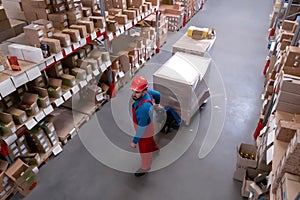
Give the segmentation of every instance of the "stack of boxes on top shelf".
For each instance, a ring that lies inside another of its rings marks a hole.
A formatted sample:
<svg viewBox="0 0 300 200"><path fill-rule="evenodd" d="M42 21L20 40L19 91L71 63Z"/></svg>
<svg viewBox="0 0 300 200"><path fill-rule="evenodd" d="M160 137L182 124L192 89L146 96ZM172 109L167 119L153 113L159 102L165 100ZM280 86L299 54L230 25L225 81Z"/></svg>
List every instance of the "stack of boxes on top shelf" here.
<svg viewBox="0 0 300 200"><path fill-rule="evenodd" d="M15 36L15 34L14 30L11 26L10 22L3 7L1 5L0 7L0 28L1 26L0 35L0 42L1 42L7 39Z"/></svg>
<svg viewBox="0 0 300 200"><path fill-rule="evenodd" d="M166 43L168 32L168 22L166 16L165 17L162 13L156 23L156 16L152 15L146 18L145 21L147 24L154 28L158 27L158 45L162 46L162 45Z"/></svg>
<svg viewBox="0 0 300 200"><path fill-rule="evenodd" d="M259 185L255 187L249 185L246 196L250 195L252 199L257 199L262 195L267 194L269 199L283 200L286 199L295 199L300 191L300 164L299 160L300 134L300 77L299 78L300 47L296 46L290 46L296 30L298 23L294 21L284 20L280 28L276 32L277 34L274 41L271 46L269 54L269 59L265 67L266 77L265 84L265 88L263 96L264 100L261 112L260 120L266 124L256 139L256 145L251 145L252 150L255 154L257 164L256 173L263 174L268 174L268 185ZM238 167L234 177L239 180L241 176L245 172ZM244 155L250 151L244 151L240 148ZM263 172L258 171L263 169Z"/></svg>
<svg viewBox="0 0 300 200"><path fill-rule="evenodd" d="M181 2L169 1L162 1L162 4L161 4L159 9L162 14L166 16L168 23L168 30L173 31L178 31L182 26L183 28L183 23L185 11L185 8L183 7Z"/></svg>
<svg viewBox="0 0 300 200"><path fill-rule="evenodd" d="M147 11L152 9L152 7L155 7L159 5L159 1L157 0L146 0L148 1L142 0L135 1L123 0L105 0L104 2L106 14L108 14L107 17L107 30L110 32L116 32L120 29L121 31L127 23L132 22L132 21L137 19L137 17L142 15L142 13L146 13Z"/></svg>

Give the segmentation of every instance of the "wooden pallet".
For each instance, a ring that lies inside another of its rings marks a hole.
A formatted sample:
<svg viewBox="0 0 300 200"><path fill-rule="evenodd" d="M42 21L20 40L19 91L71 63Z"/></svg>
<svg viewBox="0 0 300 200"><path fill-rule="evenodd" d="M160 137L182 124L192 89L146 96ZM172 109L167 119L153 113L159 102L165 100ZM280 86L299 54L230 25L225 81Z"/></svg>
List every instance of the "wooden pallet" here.
<svg viewBox="0 0 300 200"><path fill-rule="evenodd" d="M40 159L40 163L38 163L38 168L40 168L41 167L49 161L52 155L54 155L53 152L54 149L58 147L59 144L61 147L61 143L59 141L55 146L51 147L49 151L45 153L39 153Z"/></svg>

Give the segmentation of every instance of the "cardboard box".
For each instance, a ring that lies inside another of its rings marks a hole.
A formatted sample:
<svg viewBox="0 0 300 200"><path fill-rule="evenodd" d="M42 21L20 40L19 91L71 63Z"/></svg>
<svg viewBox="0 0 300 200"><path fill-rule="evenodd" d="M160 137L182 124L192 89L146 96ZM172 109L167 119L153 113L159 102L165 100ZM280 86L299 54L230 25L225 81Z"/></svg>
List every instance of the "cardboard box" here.
<svg viewBox="0 0 300 200"><path fill-rule="evenodd" d="M69 24L70 23L66 20L67 21L59 22L55 22L54 20L53 24L54 28L58 30L62 30L61 31L67 28L68 28Z"/></svg>
<svg viewBox="0 0 300 200"><path fill-rule="evenodd" d="M39 107L44 108L48 107L50 104L49 96L48 95L43 97L41 96L40 95L37 101ZM48 94L47 90L46 91Z"/></svg>
<svg viewBox="0 0 300 200"><path fill-rule="evenodd" d="M127 8L127 5L126 0L113 0L113 7L115 8L122 9L122 10Z"/></svg>
<svg viewBox="0 0 300 200"><path fill-rule="evenodd" d="M12 116L15 123L15 124L20 125L18 124L23 124L27 119L26 112L22 110L18 109L14 107L11 107L7 109L6 112L10 113Z"/></svg>
<svg viewBox="0 0 300 200"><path fill-rule="evenodd" d="M43 54L41 49L39 48L29 46L25 46L25 44L22 49L23 57L24 55L24 60L26 60L34 63L38 63L38 64L44 61L44 59Z"/></svg>
<svg viewBox="0 0 300 200"><path fill-rule="evenodd" d="M94 48L92 44L87 44L89 45L85 45L85 46L81 48L85 50L85 53L88 57L89 54Z"/></svg>
<svg viewBox="0 0 300 200"><path fill-rule="evenodd" d="M79 42L80 40L81 39L79 30L73 29L64 29L62 32L62 33L69 34L72 42Z"/></svg>
<svg viewBox="0 0 300 200"><path fill-rule="evenodd" d="M7 19L9 18L7 16L5 10L3 7L0 7L0 21Z"/></svg>
<svg viewBox="0 0 300 200"><path fill-rule="evenodd" d="M51 38L44 38L41 42L42 44L46 44L49 45L50 51L52 53L56 53L54 54L61 52L61 45L60 40Z"/></svg>
<svg viewBox="0 0 300 200"><path fill-rule="evenodd" d="M0 132L1 136L5 136L10 135L16 131L16 127L11 114L6 113L2 112L0 112Z"/></svg>
<svg viewBox="0 0 300 200"><path fill-rule="evenodd" d="M48 89L48 94L50 98L58 98L62 96L62 88L61 90L62 81L61 79L49 78L48 88L47 91Z"/></svg>
<svg viewBox="0 0 300 200"><path fill-rule="evenodd" d="M120 24L126 24L128 21L127 15L121 14L116 14L115 17L115 21L116 21Z"/></svg>
<svg viewBox="0 0 300 200"><path fill-rule="evenodd" d="M39 124L42 128L47 136L53 147L54 146L59 142L59 140L57 134L54 127L53 123L49 121L43 121L43 122Z"/></svg>
<svg viewBox="0 0 300 200"><path fill-rule="evenodd" d="M64 74L59 77L62 79L62 85L69 86L67 87L72 87L76 85L76 80L75 76L73 76L68 74Z"/></svg>
<svg viewBox="0 0 300 200"><path fill-rule="evenodd" d="M294 33L295 32L298 25L299 24L295 21L288 20L284 20L282 26L282 30L289 31Z"/></svg>
<svg viewBox="0 0 300 200"><path fill-rule="evenodd" d="M300 176L293 175L288 173L285 173L282 179L281 183L282 195L282 199L285 200L292 200L296 199L297 196L300 191Z"/></svg>
<svg viewBox="0 0 300 200"><path fill-rule="evenodd" d="M132 6L134 7L138 7L142 6L145 1L146 0L136 0L132 1Z"/></svg>
<svg viewBox="0 0 300 200"><path fill-rule="evenodd" d="M85 25L86 27L87 32L89 33L93 33L95 31L94 27L94 23L91 21L79 20L78 23L80 25Z"/></svg>
<svg viewBox="0 0 300 200"><path fill-rule="evenodd" d="M26 164L29 166L33 166L33 167L37 166L41 163L41 159L38 153L27 153L29 154L21 155L20 154L20 159Z"/></svg>
<svg viewBox="0 0 300 200"><path fill-rule="evenodd" d="M59 33L54 33L52 37L55 39L59 40L60 41L60 45L63 47L69 47L71 44L71 39L69 34Z"/></svg>
<svg viewBox="0 0 300 200"><path fill-rule="evenodd" d="M114 16L117 14L122 14L122 9L112 8L111 7L108 11L109 15Z"/></svg>
<svg viewBox="0 0 300 200"><path fill-rule="evenodd" d="M62 64L59 62L57 63L53 66L46 70L48 76L53 78L57 78L61 76L63 73L63 71Z"/></svg>
<svg viewBox="0 0 300 200"><path fill-rule="evenodd" d="M89 7L82 7L83 17L90 17L92 14L92 9Z"/></svg>
<svg viewBox="0 0 300 200"><path fill-rule="evenodd" d="M11 29L12 28L9 20L7 19L3 20L0 20L0 23L1 31L8 29Z"/></svg>
<svg viewBox="0 0 300 200"><path fill-rule="evenodd" d="M15 37L15 34L14 29L10 28L11 29L7 29L5 30L0 32L0 42L2 42L10 38Z"/></svg>
<svg viewBox="0 0 300 200"><path fill-rule="evenodd" d="M40 46L40 42L43 38L45 34L44 30L40 25L34 24L30 24L24 27L23 28L26 38L27 38L30 45L39 47Z"/></svg>
<svg viewBox="0 0 300 200"><path fill-rule="evenodd" d="M80 11L68 11L67 14L68 20L74 21L78 21L78 20L82 19L82 12Z"/></svg>
<svg viewBox="0 0 300 200"><path fill-rule="evenodd" d="M8 167L9 163L7 161L1 160L0 161L0 184L3 184L4 182L4 180L5 172Z"/></svg>
<svg viewBox="0 0 300 200"><path fill-rule="evenodd" d="M128 20L133 20L137 17L136 12L137 11L131 10L123 10L123 14L127 15Z"/></svg>
<svg viewBox="0 0 300 200"><path fill-rule="evenodd" d="M50 142L43 129L39 127L36 127L30 130L28 139L29 139L32 145L32 149L33 147L35 151L39 153L46 153L50 151L52 146Z"/></svg>
<svg viewBox="0 0 300 200"><path fill-rule="evenodd" d="M280 87L277 88L283 91L291 93L298 94L300 95L300 78L296 76L284 74L280 82Z"/></svg>
<svg viewBox="0 0 300 200"><path fill-rule="evenodd" d="M244 178L246 175L246 169L244 168L237 167L234 173L233 178L235 180L243 182Z"/></svg>
<svg viewBox="0 0 300 200"><path fill-rule="evenodd" d="M107 30L111 32L116 32L118 29L118 22L113 20L108 20L107 23Z"/></svg>
<svg viewBox="0 0 300 200"><path fill-rule="evenodd" d="M63 13L52 13L48 15L49 20L53 22L63 22L67 20L68 18L67 19L67 14Z"/></svg>
<svg viewBox="0 0 300 200"><path fill-rule="evenodd" d="M80 36L82 38L86 38L88 35L87 30L85 25L72 25L71 24L70 29L74 29L79 30Z"/></svg>
<svg viewBox="0 0 300 200"><path fill-rule="evenodd" d="M26 191L30 192L36 185L37 184L37 180L36 176L32 170L33 169L26 164L20 159L19 158L6 170L5 174L16 184L18 188L21 192Z"/></svg>
<svg viewBox="0 0 300 200"><path fill-rule="evenodd" d="M20 101L19 108L25 111L28 117L34 115L39 112L39 109L37 103L38 96L37 94L33 94L25 92L21 102Z"/></svg>
<svg viewBox="0 0 300 200"><path fill-rule="evenodd" d="M275 135L276 133L276 138L281 141L288 142L292 141L291 140L294 136L298 128L300 128L300 124L299 123L291 122L280 120L278 124L277 125Z"/></svg>
<svg viewBox="0 0 300 200"><path fill-rule="evenodd" d="M250 167L251 168L256 168L257 166L257 165L256 146L254 145L249 144L241 143L239 147L237 149L237 166L246 168Z"/></svg>
<svg viewBox="0 0 300 200"><path fill-rule="evenodd" d="M67 57L61 61L64 68L65 67L72 68L78 66L77 59L78 61L78 54L74 53L75 54L72 54Z"/></svg>
<svg viewBox="0 0 300 200"><path fill-rule="evenodd" d="M49 30L53 29L53 23L50 21L43 19L38 19L40 20L36 20L31 23L35 24L40 25L45 27L47 29L45 30Z"/></svg>
<svg viewBox="0 0 300 200"><path fill-rule="evenodd" d="M90 21L92 21L94 23L94 27L97 28L101 28L101 29L106 27L106 23L104 17L98 16L91 16L89 17Z"/></svg>
<svg viewBox="0 0 300 200"><path fill-rule="evenodd" d="M72 68L71 70L71 74L77 77L76 78L76 79L83 80L85 80L87 75L85 70L84 69L76 68Z"/></svg>
<svg viewBox="0 0 300 200"><path fill-rule="evenodd" d="M23 26L24 27L28 24L24 21L12 19L9 19L11 25L15 33L15 35L18 35L24 32L23 30Z"/></svg>

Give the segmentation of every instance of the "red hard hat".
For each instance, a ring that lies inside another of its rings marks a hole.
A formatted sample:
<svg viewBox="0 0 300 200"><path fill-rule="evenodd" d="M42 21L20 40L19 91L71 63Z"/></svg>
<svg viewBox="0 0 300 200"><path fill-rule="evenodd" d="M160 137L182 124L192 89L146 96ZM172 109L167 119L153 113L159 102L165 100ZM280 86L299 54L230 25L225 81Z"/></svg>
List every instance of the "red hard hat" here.
<svg viewBox="0 0 300 200"><path fill-rule="evenodd" d="M130 86L131 89L136 91L140 91L139 92L144 90L148 88L148 82L146 78L142 76L138 76L134 78Z"/></svg>

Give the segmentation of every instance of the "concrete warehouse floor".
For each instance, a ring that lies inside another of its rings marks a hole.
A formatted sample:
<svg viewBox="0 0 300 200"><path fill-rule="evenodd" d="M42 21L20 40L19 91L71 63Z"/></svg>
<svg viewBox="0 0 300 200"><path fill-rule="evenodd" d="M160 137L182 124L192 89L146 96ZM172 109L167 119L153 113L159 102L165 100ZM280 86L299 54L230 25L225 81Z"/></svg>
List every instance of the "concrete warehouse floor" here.
<svg viewBox="0 0 300 200"><path fill-rule="evenodd" d="M241 183L234 181L232 178L236 163L236 146L242 143L254 143L253 132L256 127L262 103L260 97L263 90L263 77L262 73L267 53L267 40L269 21L269 15L272 10L272 2L256 0L229 0L225 1L215 0L208 0L203 9L190 20L186 27L177 32L170 32L167 42L162 48L160 53L154 56L138 73L152 80L152 74L166 61L171 57L172 44L186 32L188 27L192 25L200 27L215 27L217 34L217 38L213 48L210 53L215 65L222 77L226 93L226 110L225 122L220 137L211 152L203 158L199 158L198 153L209 127L213 106L209 100L207 104L193 119L189 127L184 126L177 134L173 132L166 135L159 133L156 137L160 146L167 146L179 134L185 134L182 141L191 138L191 144L183 151L178 153L176 148L172 151L165 151L154 158L154 167L163 156L169 157L180 155L168 166L150 173L143 177L137 178L131 173L122 172L109 167L98 160L110 158L113 160L120 157L117 153L110 150L99 152L99 155L92 154L105 147L106 143L102 140L96 140L89 137L100 132L97 124L101 125L108 139L124 150L132 151L129 146L130 136L120 130L128 124L129 119L124 119L124 111L129 109L128 101L125 101L125 110L120 101L130 99L130 91L126 85L119 92L117 98L108 103L94 115L92 119L81 127L80 133L67 143L63 148L63 152L43 166L38 174L39 185L23 200L38 200L42 199L57 200L79 200L83 199L92 200L100 199L109 200L121 199L140 200L151 200L155 199L172 200L213 200L220 199L231 200L242 199L240 193ZM119 159L119 166L130 165L133 170L139 167L138 154L133 157ZM212 126L219 126L222 122L214 121ZM177 138L176 145L181 147L181 140ZM19 196L15 196L10 199L23 199ZM220 79L215 81L220 84ZM106 157L101 157L104 153Z"/></svg>

